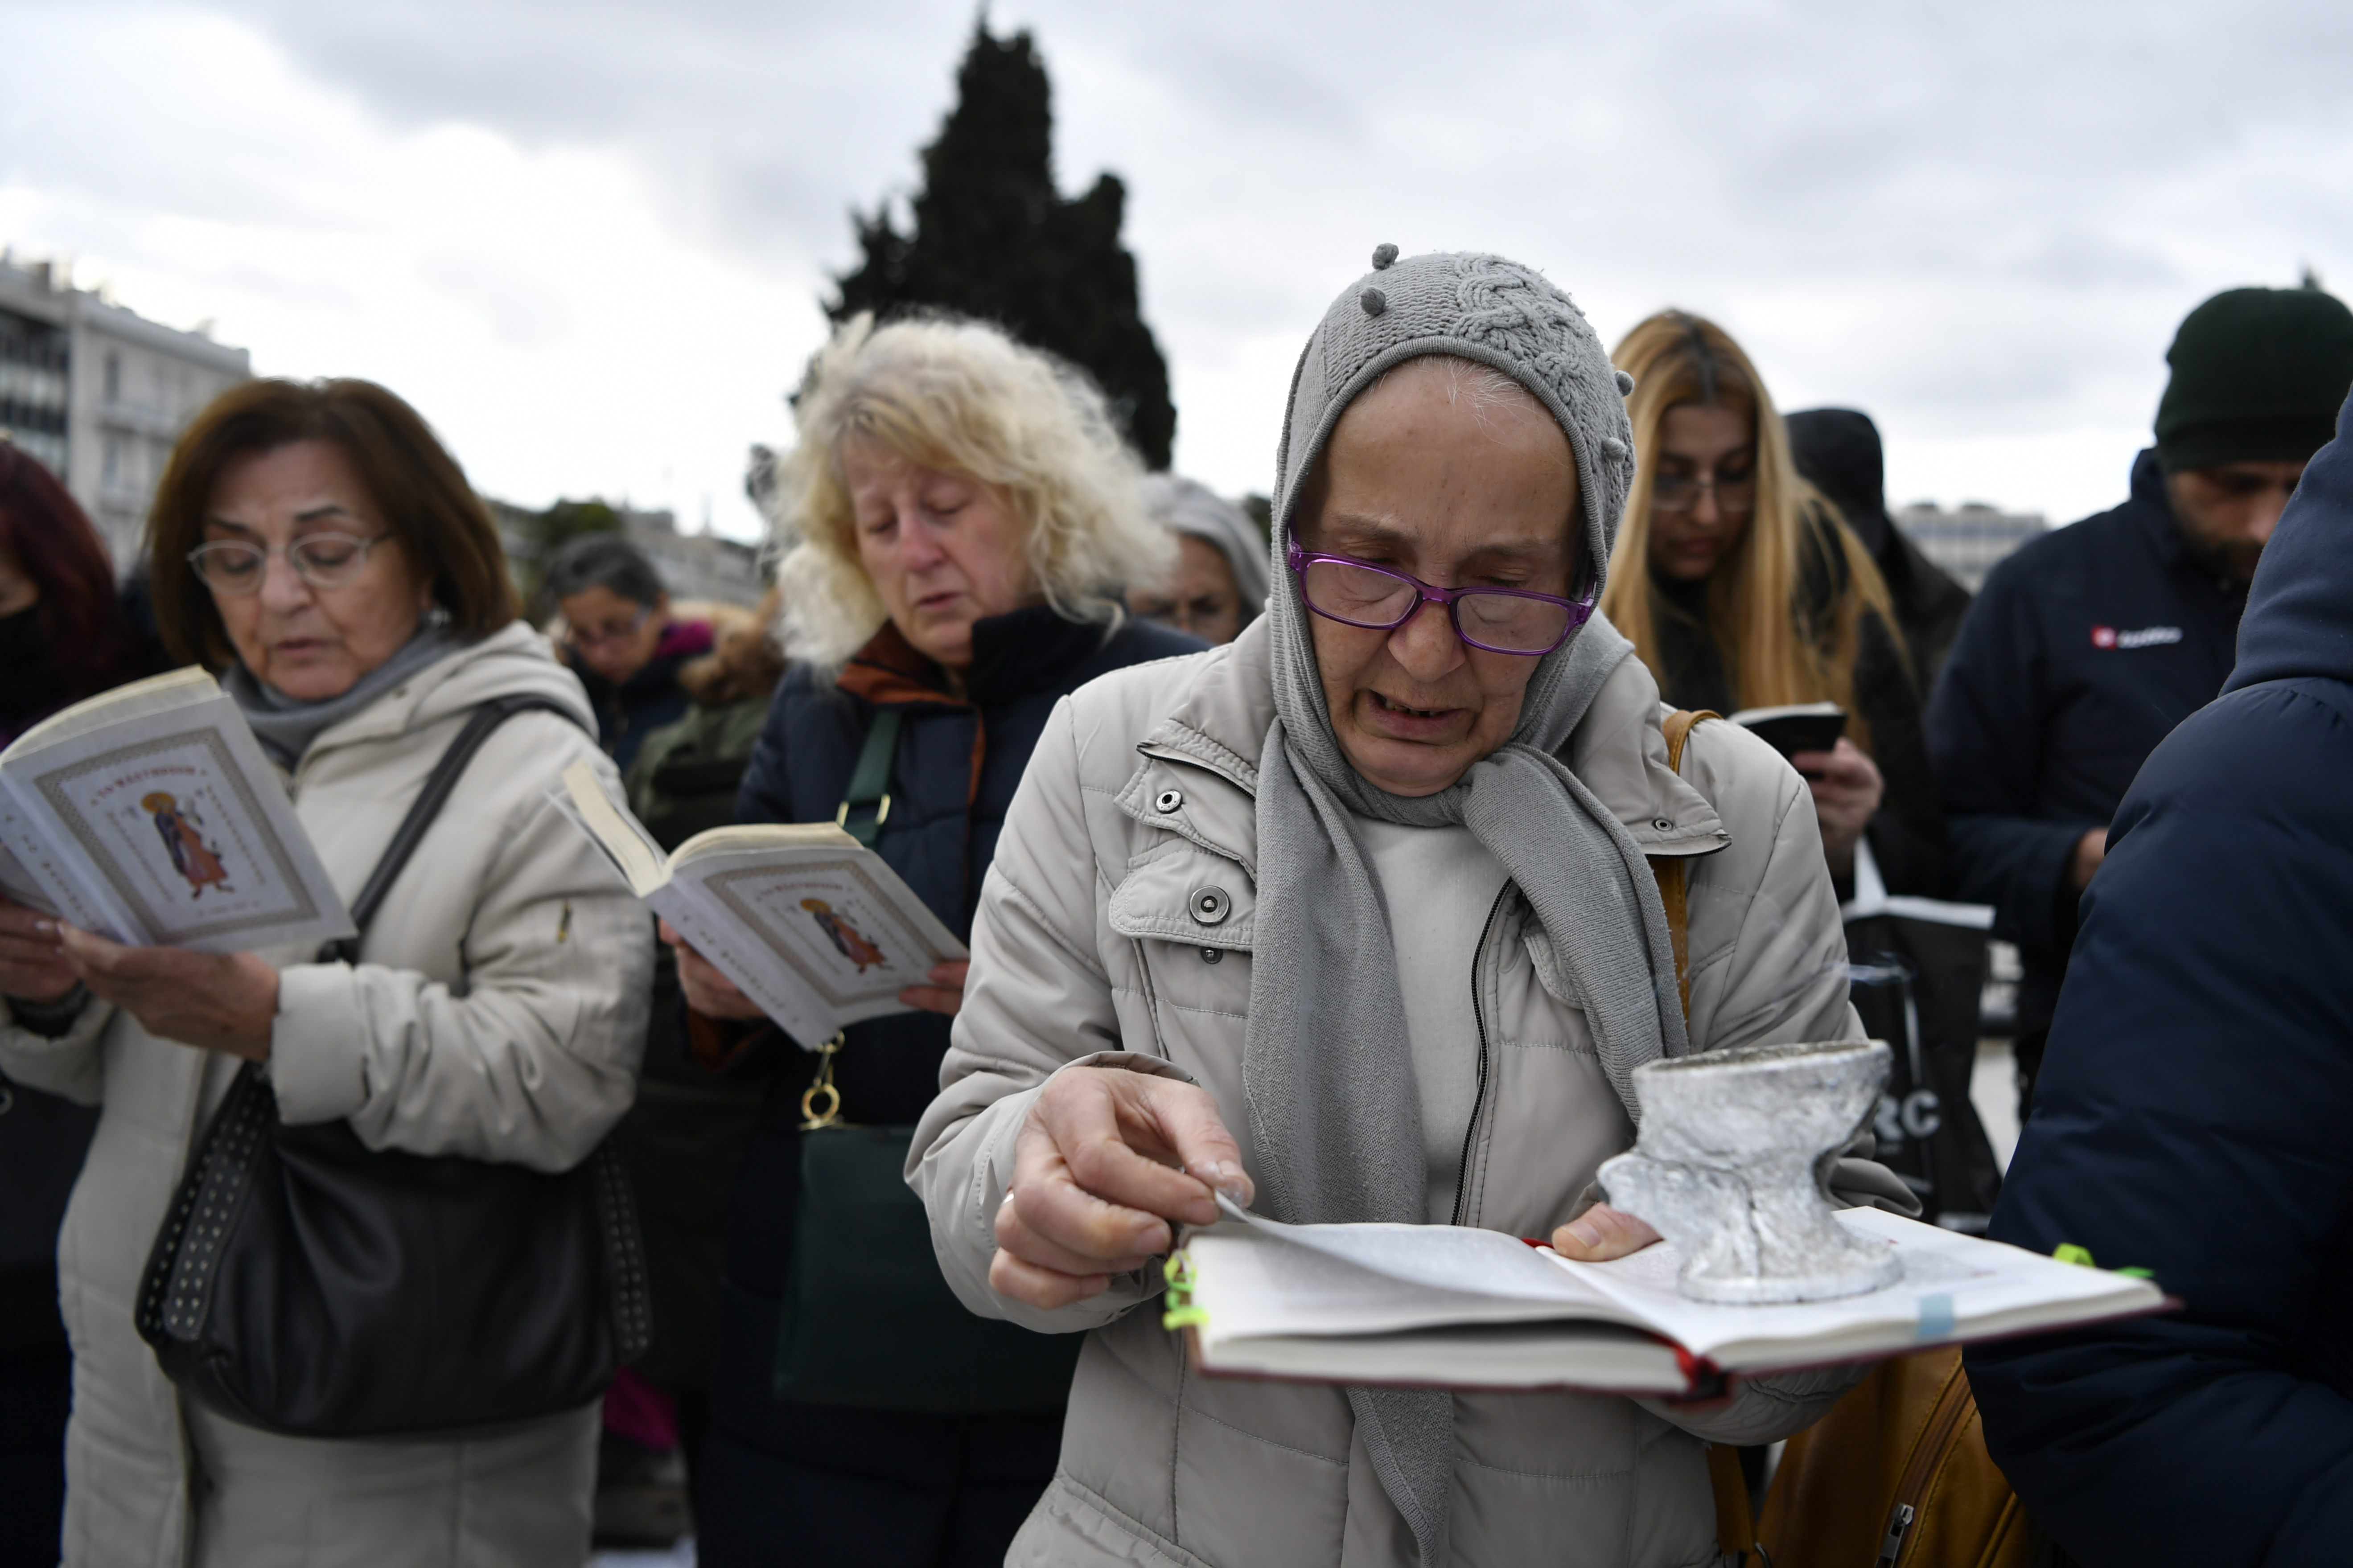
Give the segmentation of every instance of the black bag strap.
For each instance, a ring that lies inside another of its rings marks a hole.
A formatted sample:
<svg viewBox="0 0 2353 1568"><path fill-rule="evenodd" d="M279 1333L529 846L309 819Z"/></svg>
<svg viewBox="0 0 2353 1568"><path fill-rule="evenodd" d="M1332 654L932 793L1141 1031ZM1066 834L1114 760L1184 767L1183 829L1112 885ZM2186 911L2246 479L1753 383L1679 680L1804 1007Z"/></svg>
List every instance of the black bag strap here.
<svg viewBox="0 0 2353 1568"><path fill-rule="evenodd" d="M872 848L891 808L890 785L903 714L895 707L880 708L869 730L835 820L865 847ZM857 821L849 820L851 811L872 808L874 815Z"/></svg>
<svg viewBox="0 0 2353 1568"><path fill-rule="evenodd" d="M577 725L582 721L572 709L551 698L533 694L519 694L490 700L478 707L441 756L350 910L353 924L361 934L438 814L477 751L495 730L518 713L540 710L554 713ZM325 942L319 950L314 962L356 963L359 959L359 934Z"/></svg>

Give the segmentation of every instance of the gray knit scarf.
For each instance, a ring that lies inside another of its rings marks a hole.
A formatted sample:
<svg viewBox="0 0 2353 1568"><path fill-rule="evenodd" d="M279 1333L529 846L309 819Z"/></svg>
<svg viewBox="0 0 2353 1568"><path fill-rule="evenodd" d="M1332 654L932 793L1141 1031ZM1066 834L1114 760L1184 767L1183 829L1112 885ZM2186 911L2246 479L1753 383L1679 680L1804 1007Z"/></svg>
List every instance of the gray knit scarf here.
<svg viewBox="0 0 2353 1568"><path fill-rule="evenodd" d="M293 770L314 739L331 726L360 712L400 682L454 650L459 644L448 629L448 615L428 613L411 639L340 695L313 701L294 698L255 678L240 662L229 670L221 684L239 708L267 755L284 769Z"/></svg>
<svg viewBox="0 0 2353 1568"><path fill-rule="evenodd" d="M1580 997L1606 1072L1630 1108L1633 1067L1687 1048L1663 910L1639 844L1558 758L1577 723L1632 646L1598 614L1567 646L1536 663L1513 738L1442 793L1401 798L1366 783L1347 763L1330 725L1303 603L1281 554L1299 490L1345 405L1391 366L1430 353L1459 355L1503 368L1539 395L1568 435L1578 468L1588 558L1606 563L1632 466L1620 382L1568 298L1529 270L1489 256L1433 256L1399 263L1385 246L1371 278L1342 296L1311 341L1297 374L1281 454L1271 617L1275 718L1262 751L1257 800L1259 915L1242 1073L1264 1206L1290 1222L1424 1221L1428 1185L1418 1097L1386 897L1349 814L1411 826L1464 825L1499 858L1545 928ZM1442 1392L1349 1387L1347 1396L1379 1481L1417 1537L1425 1568L1445 1562L1454 1459L1452 1396Z"/></svg>

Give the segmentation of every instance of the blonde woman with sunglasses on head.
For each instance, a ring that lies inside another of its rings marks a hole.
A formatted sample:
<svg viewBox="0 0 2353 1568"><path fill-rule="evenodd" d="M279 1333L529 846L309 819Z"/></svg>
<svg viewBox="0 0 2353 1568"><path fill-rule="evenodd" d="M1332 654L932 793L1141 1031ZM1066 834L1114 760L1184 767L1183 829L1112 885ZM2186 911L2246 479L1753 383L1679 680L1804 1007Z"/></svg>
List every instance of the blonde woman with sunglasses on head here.
<svg viewBox="0 0 2353 1568"><path fill-rule="evenodd" d="M1601 606L1658 679L1664 700L1682 708L1719 711L1830 700L1848 712L1846 734L1830 752L1799 752L1792 762L1810 779L1829 864L1843 892L1853 872L1856 846L1868 831L1874 858L1894 891L1942 892L1943 837L1922 732L1920 695L1897 637L1887 589L1866 551L1795 468L1781 416L1748 356L1718 325L1680 310L1666 310L1638 324L1615 348L1613 363L1635 381L1628 401L1637 468Z"/></svg>

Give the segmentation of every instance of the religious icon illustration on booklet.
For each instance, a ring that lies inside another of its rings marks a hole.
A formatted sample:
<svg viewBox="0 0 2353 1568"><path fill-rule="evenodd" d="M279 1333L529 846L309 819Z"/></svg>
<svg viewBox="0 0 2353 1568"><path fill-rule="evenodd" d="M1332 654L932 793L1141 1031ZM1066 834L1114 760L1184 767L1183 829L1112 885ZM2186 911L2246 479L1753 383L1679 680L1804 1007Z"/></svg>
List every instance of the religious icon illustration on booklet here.
<svg viewBox="0 0 2353 1568"><path fill-rule="evenodd" d="M236 706L204 670L191 668L123 687L70 708L28 731L0 754L0 882L11 898L118 941L221 953L351 935L353 927L283 788Z"/></svg>
<svg viewBox="0 0 2353 1568"><path fill-rule="evenodd" d="M606 794L593 769L584 763L566 771L555 802L606 853L636 894L797 1039L812 1047L850 1022L910 1010L898 994L938 963L969 956L965 948L881 857L832 823L733 826L697 834L667 855L627 809Z"/></svg>

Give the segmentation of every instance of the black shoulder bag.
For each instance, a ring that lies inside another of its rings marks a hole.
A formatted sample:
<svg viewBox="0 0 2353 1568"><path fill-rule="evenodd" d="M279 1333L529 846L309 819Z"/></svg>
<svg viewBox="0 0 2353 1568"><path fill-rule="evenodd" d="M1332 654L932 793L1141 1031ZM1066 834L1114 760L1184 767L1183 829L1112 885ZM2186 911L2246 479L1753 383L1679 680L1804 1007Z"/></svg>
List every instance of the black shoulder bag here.
<svg viewBox="0 0 2353 1568"><path fill-rule="evenodd" d="M1065 1403L1083 1335L1037 1333L1007 1321L978 1317L962 1304L942 1277L924 1206L902 1177L915 1128L909 1125L860 1126L844 1121L832 1063L844 1037L839 1034L818 1048L821 1066L801 1101L799 1189L781 1310L773 1392L779 1400L831 1406L942 1415L1045 1414ZM885 708L867 737L836 822L871 848L889 811L888 789L900 727L897 711Z"/></svg>
<svg viewBox="0 0 2353 1568"><path fill-rule="evenodd" d="M290 1128L280 1121L272 1089L257 1064L245 1064L205 1135L150 1253L136 1309L137 1328L181 1392L237 1422L300 1437L352 1438L443 1431L543 1416L586 1405L649 1342L650 1321L639 1237L622 1168L608 1141L574 1170L554 1175L514 1164L367 1149L345 1120ZM481 743L508 717L535 709L574 715L546 699L516 696L483 704L441 758L354 904L353 923L364 930ZM356 938L322 946L317 962L357 962Z"/></svg>

